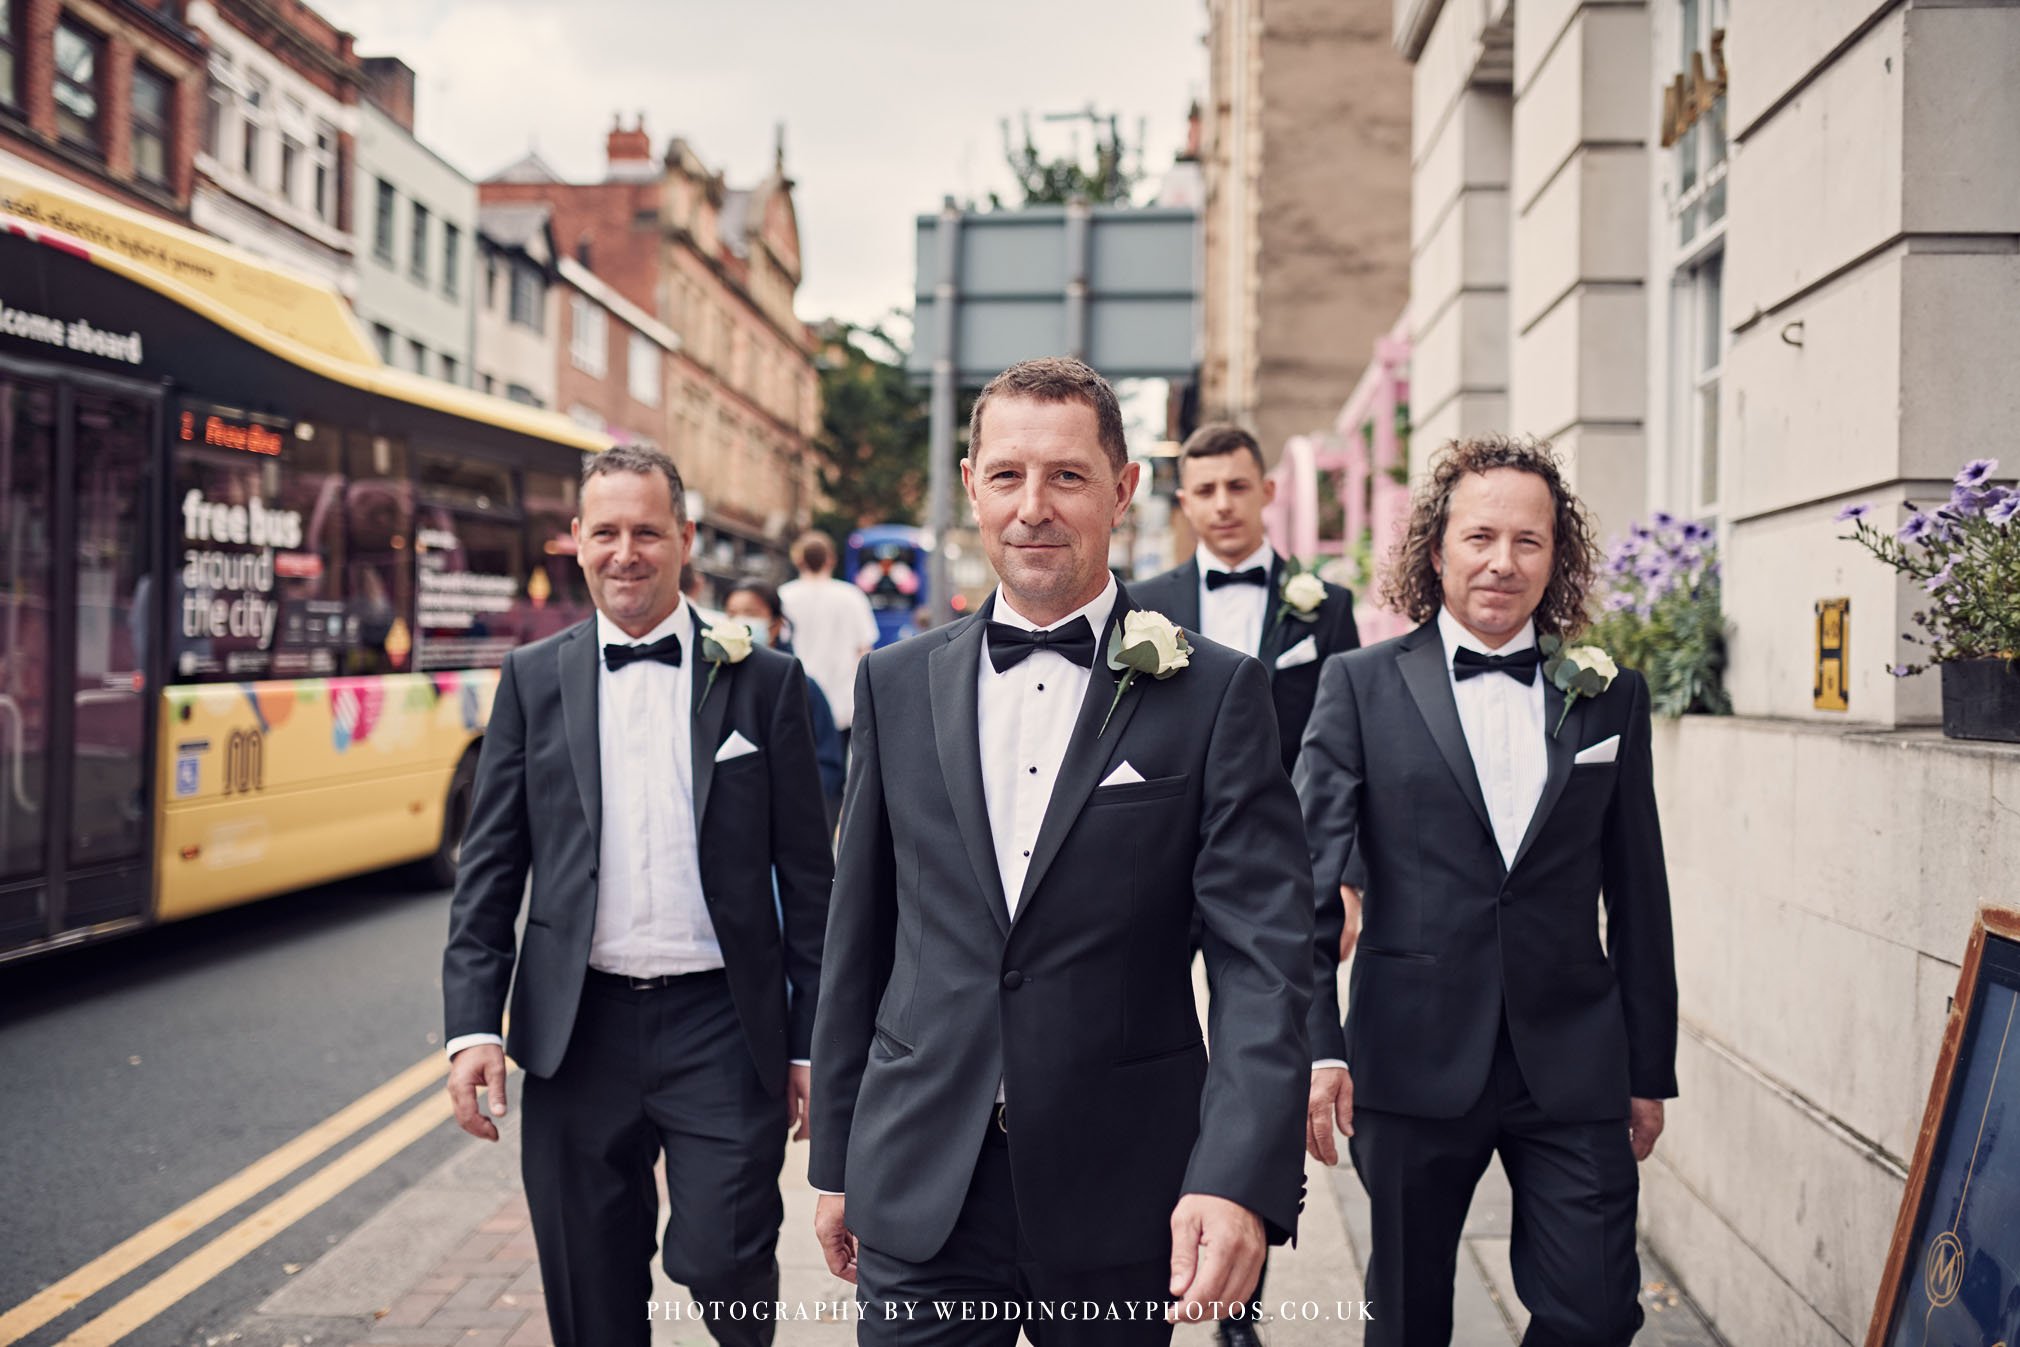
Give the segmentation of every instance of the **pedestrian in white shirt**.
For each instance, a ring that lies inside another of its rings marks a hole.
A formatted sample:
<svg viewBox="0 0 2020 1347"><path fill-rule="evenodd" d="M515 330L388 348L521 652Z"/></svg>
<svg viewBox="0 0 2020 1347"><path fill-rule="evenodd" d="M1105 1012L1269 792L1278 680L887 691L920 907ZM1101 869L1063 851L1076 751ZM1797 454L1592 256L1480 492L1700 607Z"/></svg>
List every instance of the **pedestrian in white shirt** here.
<svg viewBox="0 0 2020 1347"><path fill-rule="evenodd" d="M791 551L799 576L779 587L779 597L792 630L795 650L804 668L826 696L846 747L852 721L857 662L877 644L879 632L869 599L851 583L833 577L836 547L826 535L813 530L798 537Z"/></svg>

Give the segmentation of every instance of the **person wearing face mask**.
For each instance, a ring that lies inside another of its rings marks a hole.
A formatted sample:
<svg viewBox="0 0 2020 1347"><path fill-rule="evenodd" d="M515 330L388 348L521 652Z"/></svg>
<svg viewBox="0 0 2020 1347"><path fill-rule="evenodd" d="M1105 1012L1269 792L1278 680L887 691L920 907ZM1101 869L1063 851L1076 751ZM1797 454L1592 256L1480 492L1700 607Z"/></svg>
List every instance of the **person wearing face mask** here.
<svg viewBox="0 0 2020 1347"><path fill-rule="evenodd" d="M770 647L788 655L795 654L776 589L767 584L748 580L730 591L725 600L725 616L742 621L751 629L753 644ZM846 770L846 755L829 703L819 684L809 678L805 685L823 791L827 804L831 830L838 817Z"/></svg>

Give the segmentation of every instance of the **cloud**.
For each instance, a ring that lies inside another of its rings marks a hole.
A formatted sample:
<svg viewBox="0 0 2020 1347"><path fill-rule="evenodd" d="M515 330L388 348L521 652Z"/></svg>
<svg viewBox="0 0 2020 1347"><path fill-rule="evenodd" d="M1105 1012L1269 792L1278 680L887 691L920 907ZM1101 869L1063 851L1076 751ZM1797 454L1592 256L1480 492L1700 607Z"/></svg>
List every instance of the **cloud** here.
<svg viewBox="0 0 2020 1347"><path fill-rule="evenodd" d="M1000 119L1095 107L1119 115L1127 142L1147 120L1149 172L1159 174L1183 139L1187 103L1205 92L1204 7L1192 0L1030 0L1013 7L943 0L746 0L733 5L687 0L438 0L314 0L325 15L356 34L361 53L398 55L416 70L419 137L474 178L489 175L533 148L570 179L598 180L611 116L644 113L657 149L677 133L735 185L750 184L770 169L776 125L784 124L807 270L798 301L802 317L870 320L910 300L914 215L935 209L944 194L978 198L1011 185L1000 150ZM1064 153L1077 131L1039 125L1047 144Z"/></svg>

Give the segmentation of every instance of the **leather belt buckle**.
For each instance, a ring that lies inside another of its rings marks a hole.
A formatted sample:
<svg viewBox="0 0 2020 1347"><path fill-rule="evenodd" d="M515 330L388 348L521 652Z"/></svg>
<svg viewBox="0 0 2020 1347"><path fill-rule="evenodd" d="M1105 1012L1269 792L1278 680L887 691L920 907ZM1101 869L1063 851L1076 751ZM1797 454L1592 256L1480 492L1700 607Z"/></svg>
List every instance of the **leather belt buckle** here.
<svg viewBox="0 0 2020 1347"><path fill-rule="evenodd" d="M670 975L656 975L648 977L626 977L627 984L630 989L636 991L656 990L669 985L672 979Z"/></svg>

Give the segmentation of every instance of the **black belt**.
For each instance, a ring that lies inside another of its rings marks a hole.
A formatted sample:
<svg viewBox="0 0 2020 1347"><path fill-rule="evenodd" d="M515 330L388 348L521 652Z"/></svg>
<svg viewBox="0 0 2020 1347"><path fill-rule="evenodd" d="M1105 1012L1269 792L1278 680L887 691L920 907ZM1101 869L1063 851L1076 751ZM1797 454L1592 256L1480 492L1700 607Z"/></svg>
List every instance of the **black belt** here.
<svg viewBox="0 0 2020 1347"><path fill-rule="evenodd" d="M725 970L719 968L684 974L666 974L647 977L637 977L612 973L590 967L587 971L587 979L592 984L635 991L657 990L691 982L698 979L724 976Z"/></svg>

